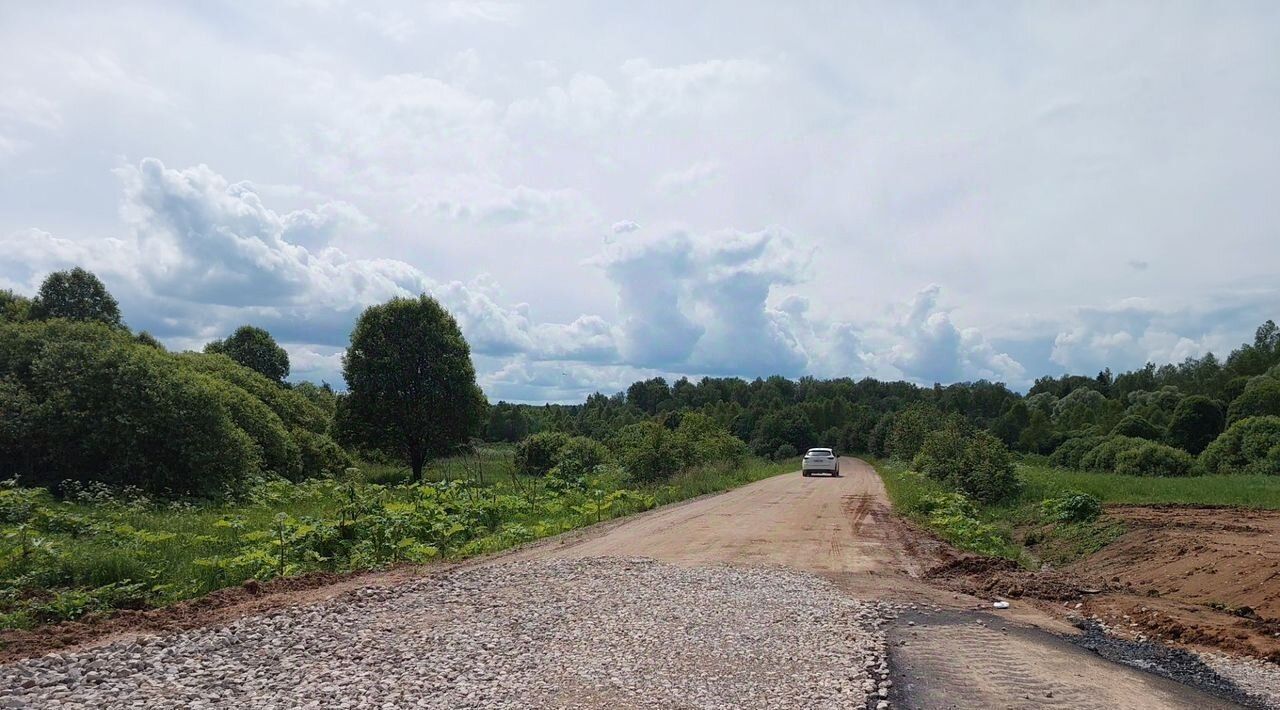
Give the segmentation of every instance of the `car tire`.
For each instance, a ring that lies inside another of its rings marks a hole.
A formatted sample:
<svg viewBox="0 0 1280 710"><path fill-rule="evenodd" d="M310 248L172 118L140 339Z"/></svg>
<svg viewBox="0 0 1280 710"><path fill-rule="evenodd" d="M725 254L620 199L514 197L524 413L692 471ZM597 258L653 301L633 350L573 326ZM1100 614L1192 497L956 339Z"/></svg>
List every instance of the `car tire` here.
<svg viewBox="0 0 1280 710"><path fill-rule="evenodd" d="M805 477L810 477L811 473L808 471L802 471L802 476Z"/></svg>

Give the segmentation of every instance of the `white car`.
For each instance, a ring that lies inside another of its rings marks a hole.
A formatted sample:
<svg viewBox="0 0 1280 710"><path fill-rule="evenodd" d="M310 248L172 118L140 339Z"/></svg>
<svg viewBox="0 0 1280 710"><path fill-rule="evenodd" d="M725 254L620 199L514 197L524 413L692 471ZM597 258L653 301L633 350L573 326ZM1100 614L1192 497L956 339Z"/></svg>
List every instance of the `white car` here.
<svg viewBox="0 0 1280 710"><path fill-rule="evenodd" d="M802 465L802 475L808 477L816 473L823 473L836 477L840 477L839 466L839 460L833 449L827 448L812 448L807 451L803 458Z"/></svg>

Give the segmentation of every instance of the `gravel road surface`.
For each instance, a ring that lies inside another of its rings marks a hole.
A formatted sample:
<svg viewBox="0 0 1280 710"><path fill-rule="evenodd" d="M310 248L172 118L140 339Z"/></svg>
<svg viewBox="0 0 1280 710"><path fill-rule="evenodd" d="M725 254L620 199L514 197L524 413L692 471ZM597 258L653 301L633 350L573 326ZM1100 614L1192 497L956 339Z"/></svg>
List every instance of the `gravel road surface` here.
<svg viewBox="0 0 1280 710"><path fill-rule="evenodd" d="M229 626L111 645L74 654L48 656L0 667L0 707L135 708L526 708L533 707L584 708L837 708L860 707L885 673L882 622L890 610L881 604L851 600L823 579L795 572L719 567L680 568L644 559L586 559L513 562L425 578L398 587L366 589L344 598L239 621Z"/></svg>

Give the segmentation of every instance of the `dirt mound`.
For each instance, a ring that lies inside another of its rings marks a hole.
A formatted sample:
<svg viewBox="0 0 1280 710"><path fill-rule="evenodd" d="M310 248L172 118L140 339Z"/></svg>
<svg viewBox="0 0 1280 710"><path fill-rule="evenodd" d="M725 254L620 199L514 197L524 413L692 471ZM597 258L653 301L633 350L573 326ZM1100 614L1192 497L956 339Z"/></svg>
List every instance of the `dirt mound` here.
<svg viewBox="0 0 1280 710"><path fill-rule="evenodd" d="M1121 520L1129 530L1118 541L1071 568L1075 573L1124 583L1139 593L1204 606L1259 619L1280 620L1280 512L1241 509L1137 506L1109 506L1107 513Z"/></svg>
<svg viewBox="0 0 1280 710"><path fill-rule="evenodd" d="M1173 641L1218 648L1280 662L1280 511L1214 507L1109 505L1107 514L1123 522L1129 531L1100 552L1071 566L1068 571L1080 576L1105 580L1115 592L1089 601L1083 609L1113 626Z"/></svg>
<svg viewBox="0 0 1280 710"><path fill-rule="evenodd" d="M1060 601L1077 599L1084 595L1097 589L1066 572L1044 571L1037 572L1026 570L1012 560L974 556L965 556L936 567L928 571L926 578L940 582L955 590L983 598L1030 598Z"/></svg>

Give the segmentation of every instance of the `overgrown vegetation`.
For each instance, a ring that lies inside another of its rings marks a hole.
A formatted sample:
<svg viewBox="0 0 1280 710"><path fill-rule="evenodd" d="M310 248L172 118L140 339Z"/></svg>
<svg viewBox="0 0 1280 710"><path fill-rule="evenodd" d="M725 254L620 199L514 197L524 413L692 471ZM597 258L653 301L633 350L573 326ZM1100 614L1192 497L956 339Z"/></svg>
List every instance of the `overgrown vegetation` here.
<svg viewBox="0 0 1280 710"><path fill-rule="evenodd" d="M257 483L237 502L164 501L134 489L111 489L98 485L70 486L61 501L42 488L0 486L0 523L7 532L0 550L0 628L24 627L116 608L141 608L196 596L250 579L262 580L314 571L337 572L460 557L488 552L678 500L723 489L796 468L794 461L695 466L662 483L636 485L615 467L599 466L580 479L518 475L511 447L482 447L472 454L447 458L428 465L421 483L405 468L375 467L374 477L354 468L338 477L292 482L277 480Z"/></svg>

